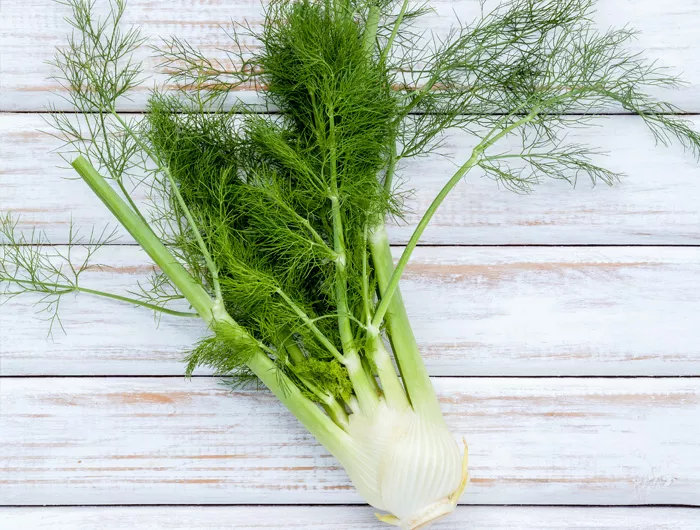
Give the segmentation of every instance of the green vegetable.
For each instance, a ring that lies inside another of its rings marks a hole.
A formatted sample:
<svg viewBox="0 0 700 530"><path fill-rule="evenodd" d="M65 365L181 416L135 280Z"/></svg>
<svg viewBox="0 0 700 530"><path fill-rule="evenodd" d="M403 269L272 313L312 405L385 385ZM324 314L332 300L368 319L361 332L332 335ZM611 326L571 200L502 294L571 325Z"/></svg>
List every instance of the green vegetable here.
<svg viewBox="0 0 700 530"><path fill-rule="evenodd" d="M236 32L230 34L229 64L208 59L188 43L173 37L156 53L170 75L169 90L153 90L145 117L128 119L117 113L118 103L144 80L132 54L144 42L138 31L119 27L126 4L115 0L107 17L96 19L87 0L72 0L74 34L55 60L79 118L54 111L49 120L68 146L64 154L80 176L160 268L150 283L128 296L85 288L78 282L89 261L75 268L70 255L52 255L40 239L19 236L9 215L1 225L5 239L0 274L7 295L39 291L54 317L62 295L78 291L117 299L178 317L203 319L212 331L187 354L187 374L204 365L233 385L249 379L261 380L344 467L360 493L374 507L390 513L379 519L404 528L415 528L452 511L467 483L466 458L447 428L415 340L397 285L425 228L445 197L468 173L486 174L510 189L527 190L542 176L574 181L582 175L611 184L618 175L596 164L593 148L565 143L564 128L587 123L603 110L620 108L638 114L662 144L673 139L700 155L700 138L669 104L657 102L644 92L652 87L677 86L678 80L623 47L635 35L627 29L598 33L591 24L592 0L511 0L474 23L457 27L444 41L417 34L411 25L427 8L411 9L407 1L361 0L275 0L267 6L257 51L249 52ZM402 197L393 177L414 158L436 149L448 128L463 128L478 139L470 157L451 175L418 224L396 266L393 262L383 221L388 215L401 217ZM271 112L261 114L235 99L235 88L253 85ZM71 241L92 251L110 240L106 235ZM151 202L138 205L131 195L132 186L144 187ZM505 152L499 141L517 134L521 149Z"/></svg>

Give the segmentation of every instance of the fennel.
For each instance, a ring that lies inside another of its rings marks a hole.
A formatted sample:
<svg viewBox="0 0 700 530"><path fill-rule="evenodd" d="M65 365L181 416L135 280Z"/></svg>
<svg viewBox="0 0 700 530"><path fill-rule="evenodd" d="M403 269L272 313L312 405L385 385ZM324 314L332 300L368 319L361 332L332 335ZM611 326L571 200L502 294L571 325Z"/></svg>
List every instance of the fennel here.
<svg viewBox="0 0 700 530"><path fill-rule="evenodd" d="M449 192L467 175L478 171L515 190L526 191L543 176L574 181L581 175L612 184L618 175L596 164L594 149L565 142L565 127L584 124L606 109L619 108L638 114L662 144L674 139L699 155L700 138L669 104L655 101L644 92L650 87L676 86L680 81L623 48L634 34L626 29L598 33L591 24L592 0L510 0L472 24L459 26L443 41L414 34L411 24L427 10L411 8L408 1L344 1L276 0L267 7L256 53L245 49L237 32L231 32L230 65L209 59L189 44L173 36L157 53L175 91L153 90L144 119L128 120L118 113L118 102L142 83L141 68L131 55L145 41L136 29L123 30L119 25L126 6L122 0L115 0L107 17L96 19L87 0L70 0L74 33L55 59L69 98L82 117L53 112L50 121L66 144L65 158L160 269L150 283L128 296L84 288L78 281L88 262L75 269L70 255L49 255L41 239L22 239L8 215L1 226L5 238L0 274L7 295L38 291L55 317L62 296L74 292L110 297L174 316L203 318L212 332L187 353L187 374L204 365L233 385L249 379L260 380L343 465L362 497L385 514L380 520L405 528L416 528L452 511L468 481L466 459L446 425L402 302L398 282L426 226ZM395 266L383 222L388 215L401 217L401 193L393 177L410 159L433 151L449 128L461 128L479 138L470 156L447 181L419 223ZM262 114L235 100L235 88L252 85L275 113ZM521 137L520 151L499 151L499 141L513 134ZM151 200L145 207L131 197L131 185L145 187ZM93 251L110 238L71 241ZM172 303L185 299L192 311L173 310Z"/></svg>

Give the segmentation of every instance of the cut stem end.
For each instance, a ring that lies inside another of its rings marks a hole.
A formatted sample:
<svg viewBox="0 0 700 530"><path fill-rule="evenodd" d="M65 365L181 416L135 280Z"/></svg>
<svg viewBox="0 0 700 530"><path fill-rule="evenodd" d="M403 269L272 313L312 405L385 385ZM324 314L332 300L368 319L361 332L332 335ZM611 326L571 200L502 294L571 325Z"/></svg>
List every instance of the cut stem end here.
<svg viewBox="0 0 700 530"><path fill-rule="evenodd" d="M392 515L384 515L376 514L377 518L381 521L390 525L396 526L406 530L415 530L420 528L424 528L436 521L450 514L455 509L455 505L451 502L449 498L444 498L428 506L418 514L406 520L402 520Z"/></svg>

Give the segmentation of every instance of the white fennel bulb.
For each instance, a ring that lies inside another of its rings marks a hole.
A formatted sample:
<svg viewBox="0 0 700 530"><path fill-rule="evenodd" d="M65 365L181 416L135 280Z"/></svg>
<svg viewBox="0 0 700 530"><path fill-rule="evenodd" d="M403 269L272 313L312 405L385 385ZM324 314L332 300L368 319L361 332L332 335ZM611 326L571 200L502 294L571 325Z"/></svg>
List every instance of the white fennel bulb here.
<svg viewBox="0 0 700 530"><path fill-rule="evenodd" d="M400 410L387 404L385 400L381 400L376 409L371 414L357 413L351 415L348 430L353 442L348 456L339 456L356 489L369 504L380 510L388 512L393 516L380 516L381 520L408 529L416 528L451 512L456 505L456 501L466 484L466 459L442 418L429 418L415 412L409 406Z"/></svg>

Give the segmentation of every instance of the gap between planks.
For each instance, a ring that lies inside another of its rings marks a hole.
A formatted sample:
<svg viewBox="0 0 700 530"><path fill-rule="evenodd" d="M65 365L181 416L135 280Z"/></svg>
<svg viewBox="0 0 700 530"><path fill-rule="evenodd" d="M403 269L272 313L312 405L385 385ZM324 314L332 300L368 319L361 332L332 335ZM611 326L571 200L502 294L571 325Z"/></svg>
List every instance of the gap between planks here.
<svg viewBox="0 0 700 530"><path fill-rule="evenodd" d="M437 249L444 248L526 248L553 248L557 249L570 248L700 248L700 244L616 244L612 243L608 244L473 244L469 243L459 244L445 244L425 243L423 244L419 242L417 246L425 248L433 248ZM80 244L52 243L43 243L41 244L20 244L16 247L30 247L45 248L75 246L84 246ZM125 247L138 248L141 246L136 243L111 243L102 246L106 248L113 247ZM391 249L402 249L405 245L397 244L391 244ZM0 241L0 247L10 245L6 242Z"/></svg>
<svg viewBox="0 0 700 530"><path fill-rule="evenodd" d="M570 375L478 375L458 374L452 375L439 374L430 376L431 379L545 379L616 379L623 380L686 379L700 379L700 374L670 375L598 375L592 374ZM0 375L0 380L5 379L116 379L127 378L146 379L150 378L179 379L183 378L190 379L218 379L222 377L212 374L194 374L188 377L183 374L160 374L156 375L142 374L71 374L49 375L34 374L30 375Z"/></svg>
<svg viewBox="0 0 700 530"><path fill-rule="evenodd" d="M50 109L26 110L14 110L0 109L0 114L22 115L26 114L31 115L50 115L55 114L80 115L93 115L98 113L97 111L87 112L72 110L51 111ZM607 117L619 117L638 116L638 114L631 112L611 112L599 111L586 113L580 112L568 112L564 114L565 116ZM687 112L680 111L672 113L666 112L660 112L655 114L660 116L693 117L700 116L700 112L691 111ZM137 115L144 116L150 113L146 110L131 110L123 112L133 115ZM257 110L253 113L260 115L279 115L279 111L269 111ZM505 114L499 113L490 113L489 116L505 116ZM422 113L412 112L407 115L412 116L420 115ZM458 116L470 116L475 114L463 113ZM204 111L205 114L214 114L214 111L208 112ZM180 114L178 111L173 114ZM524 114L518 114L519 117Z"/></svg>
<svg viewBox="0 0 700 530"><path fill-rule="evenodd" d="M142 504L64 504L56 505L48 504L42 505L0 504L0 509L24 509L49 510L61 508L92 508L108 510L114 508L172 508L176 507L191 508L242 508L274 507L287 508L293 507L304 508L345 508L358 509L369 508L369 505L345 503L263 503L238 504L232 503L209 503L205 504L187 503L170 504L166 503ZM505 504L485 504L471 503L458 505L458 508L472 509L481 508L524 508L547 509L551 508L594 509L598 508L603 509L637 510L652 509L683 509L700 511L700 505L686 504L581 504L527 504L523 503Z"/></svg>

